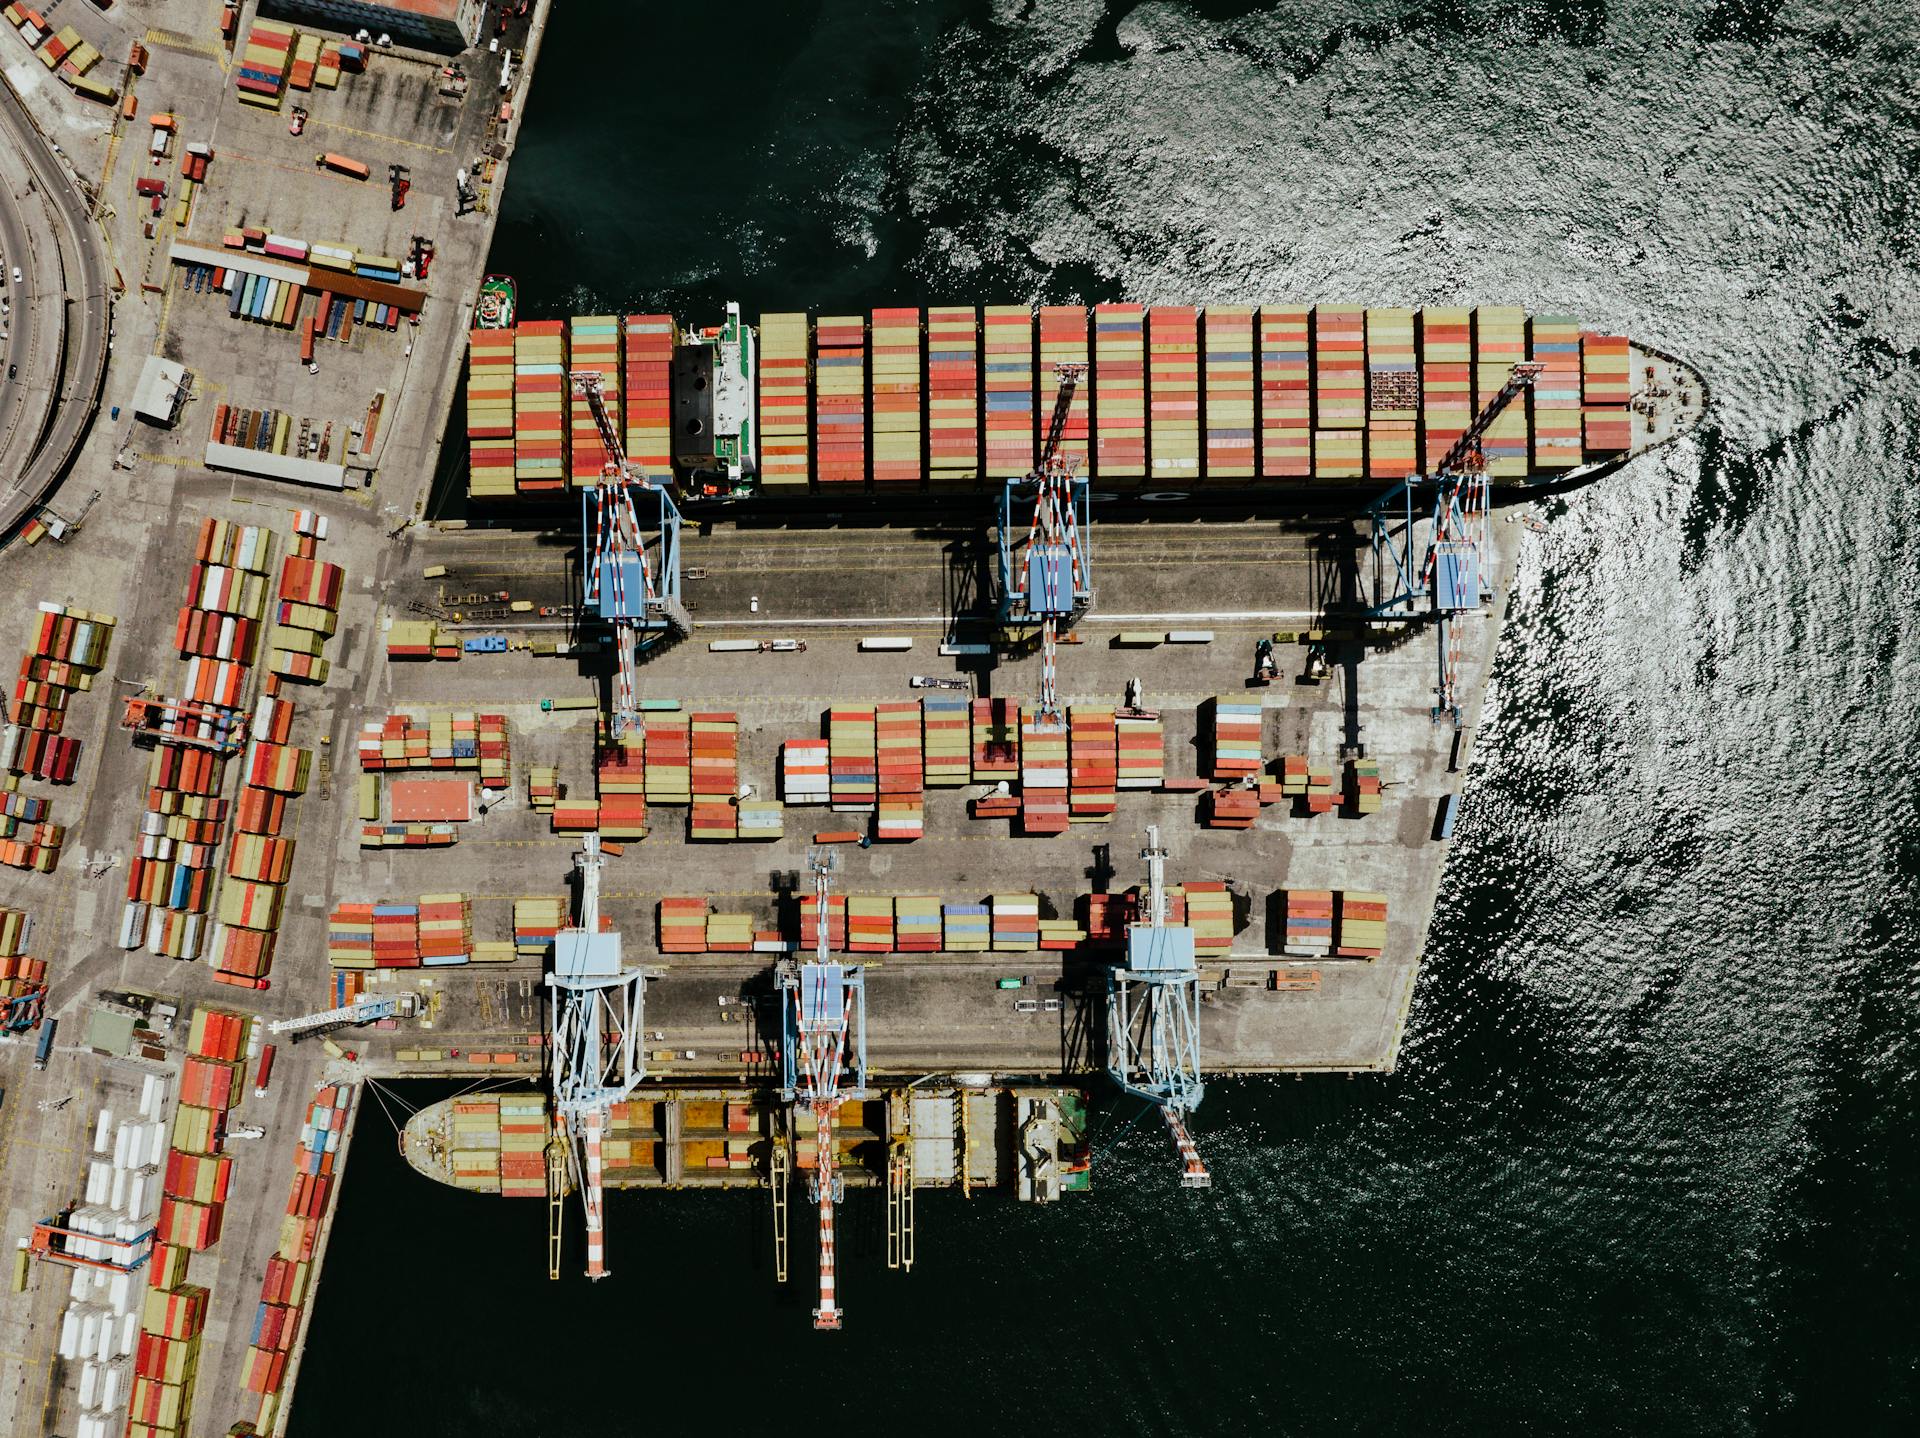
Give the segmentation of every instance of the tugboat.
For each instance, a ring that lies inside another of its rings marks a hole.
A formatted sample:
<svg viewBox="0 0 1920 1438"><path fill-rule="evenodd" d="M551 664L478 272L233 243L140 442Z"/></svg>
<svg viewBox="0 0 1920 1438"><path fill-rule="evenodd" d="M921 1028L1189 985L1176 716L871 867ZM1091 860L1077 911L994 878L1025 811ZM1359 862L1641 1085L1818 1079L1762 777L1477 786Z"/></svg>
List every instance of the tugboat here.
<svg viewBox="0 0 1920 1438"><path fill-rule="evenodd" d="M501 329L511 327L514 323L517 295L516 283L510 275L490 274L483 278L476 307L474 323L477 329Z"/></svg>

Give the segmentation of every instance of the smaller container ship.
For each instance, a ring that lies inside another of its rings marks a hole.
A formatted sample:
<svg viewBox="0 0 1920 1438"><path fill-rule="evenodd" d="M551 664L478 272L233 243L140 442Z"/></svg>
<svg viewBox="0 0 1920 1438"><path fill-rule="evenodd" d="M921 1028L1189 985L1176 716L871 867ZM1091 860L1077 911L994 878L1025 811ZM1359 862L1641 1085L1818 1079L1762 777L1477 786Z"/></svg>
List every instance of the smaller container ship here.
<svg viewBox="0 0 1920 1438"><path fill-rule="evenodd" d="M1523 361L1540 366L1529 389L1488 428L1480 443L1491 485L1508 490L1593 477L1681 437L1703 419L1710 398L1704 377L1678 357L1642 342L1512 306L1154 305L1115 303L1089 307L1005 305L876 308L865 314L764 313L753 326L730 304L722 324L690 329L668 315L588 316L477 327L470 336L468 383L469 497L485 502L549 498L596 483L607 460L589 407L565 381L578 368L601 372L607 409L632 463L693 499L885 497L994 491L1031 471L1053 406L1058 365L1083 366L1061 446L1100 495L1179 502L1237 489L1382 489L1434 467Z"/></svg>

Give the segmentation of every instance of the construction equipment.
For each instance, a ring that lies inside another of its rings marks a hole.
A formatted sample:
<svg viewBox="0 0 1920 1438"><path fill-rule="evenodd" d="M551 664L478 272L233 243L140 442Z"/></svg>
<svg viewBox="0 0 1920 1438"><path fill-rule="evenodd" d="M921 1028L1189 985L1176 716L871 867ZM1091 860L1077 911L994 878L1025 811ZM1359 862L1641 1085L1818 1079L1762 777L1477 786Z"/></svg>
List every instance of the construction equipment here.
<svg viewBox="0 0 1920 1438"><path fill-rule="evenodd" d="M237 754L246 744L246 716L243 711L223 706L157 696L147 689L128 697L119 726L134 735L136 742L179 744L208 749L223 755Z"/></svg>
<svg viewBox="0 0 1920 1438"><path fill-rule="evenodd" d="M600 912L600 878L604 863L598 833L589 833L574 863L581 879L577 923L557 931L547 976L551 1135L548 1152L550 1278L557 1279L564 1176L569 1174L582 1199L585 1220L587 1277L596 1281L606 1277L602 1140L613 1103L623 1102L645 1075L645 1058L638 1044L644 1025L646 969L623 964L621 933L603 929Z"/></svg>
<svg viewBox="0 0 1920 1438"><path fill-rule="evenodd" d="M1271 684L1279 672L1274 653L1274 643L1271 638L1263 637L1256 641L1254 656L1253 683L1263 687Z"/></svg>
<svg viewBox="0 0 1920 1438"><path fill-rule="evenodd" d="M1064 729L1065 718L1057 687L1057 646L1059 633L1087 612L1093 600L1088 538L1090 531L1090 494L1087 480L1078 474L1079 456L1060 454L1060 444L1084 364L1055 365L1058 390L1044 445L1035 468L1022 479L1008 479L1002 493L999 532L1002 623L1039 624L1042 659L1041 687L1033 723L1047 729ZM1013 539L1015 500L1033 487L1033 507L1024 550L1016 557Z"/></svg>
<svg viewBox="0 0 1920 1438"><path fill-rule="evenodd" d="M30 1032L38 1027L44 1014L46 987L42 982L27 991L7 997L0 1003L0 1033L17 1034Z"/></svg>
<svg viewBox="0 0 1920 1438"><path fill-rule="evenodd" d="M1211 1180L1187 1129L1186 1116L1199 1106L1203 1095L1199 1048L1200 998L1192 928L1168 924L1164 877L1165 849L1161 846L1157 826L1150 825L1141 857L1147 860L1149 876L1143 918L1127 926L1123 963L1109 970L1107 1063L1110 1076L1122 1090L1158 1107L1171 1133L1182 1163L1182 1185L1191 1188L1211 1187Z"/></svg>
<svg viewBox="0 0 1920 1438"><path fill-rule="evenodd" d="M390 994L363 998L347 1005L268 1023L268 1031L274 1034L291 1034L295 1043L305 1038L391 1018L414 1017L423 1008L420 994L409 990Z"/></svg>
<svg viewBox="0 0 1920 1438"><path fill-rule="evenodd" d="M391 210L396 212L404 207L411 188L410 171L408 167L396 163L389 165L389 174L391 205Z"/></svg>
<svg viewBox="0 0 1920 1438"><path fill-rule="evenodd" d="M33 1225L26 1250L34 1259L53 1262L69 1267L93 1269L111 1273L130 1273L139 1269L151 1256L156 1231L151 1227L133 1238L125 1239L86 1232L71 1226L75 1210L80 1206L76 1203Z"/></svg>
<svg viewBox="0 0 1920 1438"><path fill-rule="evenodd" d="M1431 614L1438 625L1438 671L1432 717L1450 716L1457 727L1461 721L1457 692L1461 614L1477 609L1490 596L1491 558L1488 527L1489 491L1481 440L1508 405L1535 382L1546 366L1537 362L1518 362L1503 385L1429 474L1414 474L1385 492L1369 507L1375 590L1369 614L1376 618L1415 619ZM1416 521L1426 510L1426 491L1433 493L1425 545L1416 558Z"/></svg>
<svg viewBox="0 0 1920 1438"><path fill-rule="evenodd" d="M638 721L636 659L643 635L655 640L670 634L684 638L692 624L680 597L680 515L667 490L671 477L643 475L627 456L604 406L601 371L570 371L571 392L587 399L606 458L598 484L582 495L584 604L612 627L618 664L610 712L610 736L616 740ZM636 491L655 506L650 531L642 529L635 504Z"/></svg>
<svg viewBox="0 0 1920 1438"><path fill-rule="evenodd" d="M783 1101L808 1107L814 1121L817 1158L810 1179L810 1197L817 1210L819 1226L819 1301L812 1314L815 1330L839 1330L843 1317L835 1299L835 1209L844 1194L844 1180L836 1171L834 1126L843 1101L867 1098L866 1008L863 968L829 962L829 901L835 858L833 850L812 845L808 859L815 878L816 953L813 962L782 961L775 972L782 999Z"/></svg>

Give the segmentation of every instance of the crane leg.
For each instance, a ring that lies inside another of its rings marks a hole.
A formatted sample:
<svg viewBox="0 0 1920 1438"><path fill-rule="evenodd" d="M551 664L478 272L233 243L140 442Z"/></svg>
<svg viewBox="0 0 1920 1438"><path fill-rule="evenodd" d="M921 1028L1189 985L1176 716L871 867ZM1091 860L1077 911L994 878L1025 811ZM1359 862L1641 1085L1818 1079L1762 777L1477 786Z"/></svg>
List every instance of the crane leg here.
<svg viewBox="0 0 1920 1438"><path fill-rule="evenodd" d="M818 1109L817 1203L819 1222L819 1302L813 1313L813 1325L816 1330L839 1330L842 1325L842 1315L835 1300L835 1196L834 1192L832 1114L830 1107L823 1106Z"/></svg>
<svg viewBox="0 0 1920 1438"><path fill-rule="evenodd" d="M598 1109L588 1111L585 1124L585 1168L582 1195L585 1212L586 1270L589 1279L596 1281L609 1276L605 1264L603 1200L602 1153L603 1116Z"/></svg>

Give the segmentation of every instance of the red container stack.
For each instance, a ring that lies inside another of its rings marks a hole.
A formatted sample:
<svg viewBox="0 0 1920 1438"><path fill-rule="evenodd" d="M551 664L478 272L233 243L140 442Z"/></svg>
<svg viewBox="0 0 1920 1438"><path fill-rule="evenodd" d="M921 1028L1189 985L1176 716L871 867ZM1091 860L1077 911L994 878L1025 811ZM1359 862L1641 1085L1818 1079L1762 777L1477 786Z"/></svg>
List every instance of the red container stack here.
<svg viewBox="0 0 1920 1438"><path fill-rule="evenodd" d="M867 440L865 324L861 316L821 317L815 326L815 367L816 479L823 484L863 484L867 476Z"/></svg>
<svg viewBox="0 0 1920 1438"><path fill-rule="evenodd" d="M1104 483L1137 485L1146 473L1146 378L1144 341L1145 311L1142 305L1123 303L1098 304L1094 311L1094 366L1089 380L1095 415L1095 469Z"/></svg>
<svg viewBox="0 0 1920 1438"><path fill-rule="evenodd" d="M1092 389L1091 376L1088 372L1088 312L1080 306L1042 306L1038 314L1039 357L1036 412L1044 430L1051 422L1061 385L1057 367L1063 365L1081 366L1081 370L1058 449L1061 455L1079 457L1081 474L1088 474L1089 400Z"/></svg>
<svg viewBox="0 0 1920 1438"><path fill-rule="evenodd" d="M979 402L980 378L978 319L973 307L934 307L927 310L927 367L929 484L939 488L973 487L981 475Z"/></svg>

